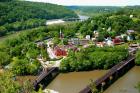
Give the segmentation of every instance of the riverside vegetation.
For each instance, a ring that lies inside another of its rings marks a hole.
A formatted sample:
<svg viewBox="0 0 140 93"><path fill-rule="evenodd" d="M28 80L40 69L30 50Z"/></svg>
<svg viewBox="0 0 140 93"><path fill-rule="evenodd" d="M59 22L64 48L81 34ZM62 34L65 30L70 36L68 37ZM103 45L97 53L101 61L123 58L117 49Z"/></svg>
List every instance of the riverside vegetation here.
<svg viewBox="0 0 140 93"><path fill-rule="evenodd" d="M13 73L6 76L6 73L0 77L0 85L4 85L0 87L0 92L3 91L3 93L10 93L17 92L21 91L23 86L19 85L16 81L12 80L12 74L19 75L36 75L40 71L41 67L40 63L36 60L37 56L41 54L45 60L49 59L48 55L45 48L40 48L36 46L35 41L40 40L44 38L49 36L55 38L56 42L54 43L59 44L59 34L60 28L64 34L64 38L68 39L73 37L77 37L75 33L80 33L83 38L88 34L92 36L94 29L100 32L98 41L102 41L105 37L109 36L113 37L125 33L127 29L133 29L137 32L133 35L137 41L140 39L140 19L139 8L131 7L131 9L123 9L114 13L109 13L93 17L83 22L74 22L68 23L61 25L44 26L45 19L67 18L76 17L78 16L72 11L62 6L58 6L53 4L48 4L22 1L12 0L14 1L8 0L0 0L0 36L4 36L8 34L14 33L14 35L8 37L4 37L7 39L0 41L0 68L8 68L9 73ZM115 47L113 48L109 47L101 48L97 48L93 46L85 49L81 49L81 51L76 53L71 51L69 53L68 58L64 59L61 64L60 69L65 72L72 71L78 71L98 69L106 69L110 68L119 62L128 57L128 51L123 47ZM136 64L139 64L139 51L136 58ZM111 32L106 31L111 26ZM132 13L134 16L133 18L129 18ZM19 33L15 33L15 32L23 30L23 31ZM26 88L28 90L30 91L30 88Z"/></svg>
<svg viewBox="0 0 140 93"><path fill-rule="evenodd" d="M128 50L123 47L109 47L99 48L92 46L91 47L85 48L80 50L80 52L70 52L67 58L63 60L62 60L61 64L60 69L65 72L70 71L81 71L97 69L108 69L110 68L121 61L127 58L128 56Z"/></svg>

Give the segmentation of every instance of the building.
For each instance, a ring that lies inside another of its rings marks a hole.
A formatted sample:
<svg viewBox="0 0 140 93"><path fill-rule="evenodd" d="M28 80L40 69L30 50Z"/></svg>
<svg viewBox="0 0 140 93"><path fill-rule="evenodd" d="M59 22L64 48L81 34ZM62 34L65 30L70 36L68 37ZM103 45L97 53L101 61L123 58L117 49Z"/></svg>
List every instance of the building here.
<svg viewBox="0 0 140 93"><path fill-rule="evenodd" d="M105 42L97 42L96 45L98 47L104 47L105 46Z"/></svg>
<svg viewBox="0 0 140 93"><path fill-rule="evenodd" d="M114 46L114 42L110 40L109 40L106 42L107 46Z"/></svg>
<svg viewBox="0 0 140 93"><path fill-rule="evenodd" d="M136 31L132 30L127 30L127 34L129 35L134 33Z"/></svg>
<svg viewBox="0 0 140 93"><path fill-rule="evenodd" d="M86 35L85 39L86 38L88 40L90 40L90 35Z"/></svg>
<svg viewBox="0 0 140 93"><path fill-rule="evenodd" d="M96 29L94 32L94 36L96 39L99 35L99 33Z"/></svg>
<svg viewBox="0 0 140 93"><path fill-rule="evenodd" d="M120 38L117 38L113 39L113 43L116 44L114 45L121 44L122 40Z"/></svg>
<svg viewBox="0 0 140 93"><path fill-rule="evenodd" d="M135 15L130 15L130 18L133 18L134 16Z"/></svg>
<svg viewBox="0 0 140 93"><path fill-rule="evenodd" d="M59 47L55 47L54 50L54 54L57 56L67 56L67 51L66 50Z"/></svg>
<svg viewBox="0 0 140 93"><path fill-rule="evenodd" d="M78 44L82 45L86 45L89 44L89 40L85 39L83 39L79 41L80 43Z"/></svg>
<svg viewBox="0 0 140 93"><path fill-rule="evenodd" d="M134 40L133 36L129 36L131 35L127 36L127 40L130 41Z"/></svg>
<svg viewBox="0 0 140 93"><path fill-rule="evenodd" d="M133 30L127 30L127 35L128 33L127 40L130 41L134 40L135 37L132 35L136 32Z"/></svg>
<svg viewBox="0 0 140 93"><path fill-rule="evenodd" d="M79 45L80 43L80 42L79 38L71 38L69 41L70 44Z"/></svg>
<svg viewBox="0 0 140 93"><path fill-rule="evenodd" d="M36 41L37 47L39 47L42 48L40 47L45 48L47 46L43 41L38 41L37 43Z"/></svg>

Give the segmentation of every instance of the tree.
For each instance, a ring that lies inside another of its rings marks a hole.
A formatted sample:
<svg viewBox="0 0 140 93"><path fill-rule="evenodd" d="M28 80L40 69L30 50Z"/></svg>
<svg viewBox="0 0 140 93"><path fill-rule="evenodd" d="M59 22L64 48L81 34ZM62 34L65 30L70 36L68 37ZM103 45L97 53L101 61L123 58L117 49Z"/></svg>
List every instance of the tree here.
<svg viewBox="0 0 140 93"><path fill-rule="evenodd" d="M55 37L54 36L53 41L54 45L56 45L60 43L61 41L59 38Z"/></svg>
<svg viewBox="0 0 140 93"><path fill-rule="evenodd" d="M49 60L50 59L48 54L46 48L45 49L41 48L41 56L43 57L44 61Z"/></svg>
<svg viewBox="0 0 140 93"><path fill-rule="evenodd" d="M97 36L97 41L100 42L102 42L104 39L104 35L100 33L98 37Z"/></svg>
<svg viewBox="0 0 140 93"><path fill-rule="evenodd" d="M136 65L140 65L140 51L138 51L137 50L136 57L135 61Z"/></svg>
<svg viewBox="0 0 140 93"><path fill-rule="evenodd" d="M21 88L19 84L15 81L12 79L13 75L13 74L9 72L4 72L6 73L1 75L3 76L0 76L0 86L1 84L0 89L0 93L19 93Z"/></svg>
<svg viewBox="0 0 140 93"><path fill-rule="evenodd" d="M68 39L66 38L63 39L63 44L66 45L68 44Z"/></svg>
<svg viewBox="0 0 140 93"><path fill-rule="evenodd" d="M27 74L27 72L28 60L24 59L20 59L16 57L14 57L13 60L12 65L12 69L11 69L13 73L19 75L23 75Z"/></svg>
<svg viewBox="0 0 140 93"><path fill-rule="evenodd" d="M87 48L86 49L82 49L78 52L70 51L68 57L63 60L62 61L60 65L60 70L63 72L80 71L84 71L96 69L108 69L120 62L128 57L128 50L125 49L125 47L106 47L100 48L93 46ZM87 54L89 55L84 55Z"/></svg>
<svg viewBox="0 0 140 93"><path fill-rule="evenodd" d="M33 87L30 81L29 80L25 80L24 84L23 85L19 84L19 82L13 79L14 74L10 72L6 72L8 71L4 72L5 73L1 75L0 78L0 86L1 84L0 89L0 93L37 93L37 92L33 90Z"/></svg>
<svg viewBox="0 0 140 93"><path fill-rule="evenodd" d="M0 36L2 36L6 35L7 29L3 26L1 26L0 29Z"/></svg>
<svg viewBox="0 0 140 93"><path fill-rule="evenodd" d="M96 86L96 85L93 80L91 80L90 84L89 88L90 87L92 93L102 93L100 92L99 91Z"/></svg>
<svg viewBox="0 0 140 93"><path fill-rule="evenodd" d="M9 64L10 62L10 57L7 52L0 52L0 66L2 66L2 67Z"/></svg>

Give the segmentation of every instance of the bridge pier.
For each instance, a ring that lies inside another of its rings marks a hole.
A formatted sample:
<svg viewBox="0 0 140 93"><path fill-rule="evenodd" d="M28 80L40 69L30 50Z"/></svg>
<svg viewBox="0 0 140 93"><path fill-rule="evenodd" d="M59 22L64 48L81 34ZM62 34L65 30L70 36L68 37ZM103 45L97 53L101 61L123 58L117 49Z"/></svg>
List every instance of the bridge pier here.
<svg viewBox="0 0 140 93"><path fill-rule="evenodd" d="M122 76L135 65L135 61L134 63L135 59L135 58L136 57L132 56L125 61L121 62L110 69L110 71L102 77L95 81L96 86L99 91L103 91L116 81L118 78ZM92 92L89 87L87 87L81 91L79 92L82 93L92 93Z"/></svg>
<svg viewBox="0 0 140 93"><path fill-rule="evenodd" d="M42 87L40 88L44 88L43 89L56 77L59 73L59 68L55 67L56 68L52 68L48 71L42 72L36 80L34 81L33 86L34 84L34 88L37 92L40 87L41 84Z"/></svg>

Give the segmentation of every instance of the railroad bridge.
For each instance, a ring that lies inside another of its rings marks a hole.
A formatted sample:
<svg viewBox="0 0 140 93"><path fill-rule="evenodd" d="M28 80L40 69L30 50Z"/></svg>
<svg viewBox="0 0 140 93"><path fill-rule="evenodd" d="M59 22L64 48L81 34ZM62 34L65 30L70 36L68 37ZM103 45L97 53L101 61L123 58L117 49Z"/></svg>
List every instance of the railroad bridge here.
<svg viewBox="0 0 140 93"><path fill-rule="evenodd" d="M44 88L56 77L59 73L59 68L57 67L51 67L53 68L44 69L42 72L34 82L33 85L35 90L37 91L40 87Z"/></svg>
<svg viewBox="0 0 140 93"><path fill-rule="evenodd" d="M135 61L135 57L134 56L130 56L126 61L123 61L111 68L105 75L98 79L94 82L96 87L99 91L102 91L109 87L112 83L114 83L117 79L123 75L130 69L134 66L135 66L135 62L133 61ZM87 87L79 92L80 93L92 93L91 88L90 90L90 86L87 86Z"/></svg>
<svg viewBox="0 0 140 93"><path fill-rule="evenodd" d="M130 51L129 51L131 55L128 59L119 63L110 69L105 75L98 79L94 82L96 87L97 87L98 90L105 90L107 88L113 83L120 77L123 75L130 69L134 66L135 66L135 55L134 55L136 51L136 49L130 49ZM53 68L46 69L42 71L42 72L34 82L33 85L34 85L34 89L37 91L40 87L41 84L42 88L45 88L59 73L59 68L57 67L51 67ZM79 92L80 93L92 93L92 92L89 85L88 86Z"/></svg>

